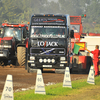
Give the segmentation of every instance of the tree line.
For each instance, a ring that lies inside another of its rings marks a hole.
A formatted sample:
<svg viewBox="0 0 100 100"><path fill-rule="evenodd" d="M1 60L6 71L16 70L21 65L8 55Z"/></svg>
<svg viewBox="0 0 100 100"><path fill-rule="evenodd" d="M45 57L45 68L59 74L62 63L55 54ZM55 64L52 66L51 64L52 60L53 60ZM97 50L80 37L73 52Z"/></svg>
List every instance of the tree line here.
<svg viewBox="0 0 100 100"><path fill-rule="evenodd" d="M58 0L56 3L54 0L50 2L48 1L50 0L0 0L0 24L1 24L6 20L10 23L21 23L22 20L25 23L29 22L31 17L31 15L36 14L42 13L47 14L59 14L57 13L61 14L65 14L81 16L82 14L86 14L87 15L85 19L82 19L82 20L84 27L84 32L90 31L95 32L95 31L100 32L99 25L100 27L100 10L99 12L100 6L99 7L100 3L100 0Z"/></svg>

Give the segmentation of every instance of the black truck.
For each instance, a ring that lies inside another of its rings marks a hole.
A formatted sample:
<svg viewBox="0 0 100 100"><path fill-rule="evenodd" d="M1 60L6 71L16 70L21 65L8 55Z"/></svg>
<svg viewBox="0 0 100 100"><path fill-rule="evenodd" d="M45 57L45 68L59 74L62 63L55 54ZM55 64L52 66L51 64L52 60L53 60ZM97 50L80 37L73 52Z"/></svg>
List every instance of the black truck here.
<svg viewBox="0 0 100 100"><path fill-rule="evenodd" d="M70 19L69 15L60 15L54 14L56 15L50 14L44 14L46 15L40 14L35 14L37 15L32 15L30 23L29 31L29 35L28 48L26 54L26 59L25 70L26 68L28 72L36 72L37 69L41 69L43 72L43 68L51 69L55 69L55 73L63 73L65 69L65 67L69 67L70 65L70 59L71 47L71 43L70 39L74 37L74 33L73 30L70 30Z"/></svg>

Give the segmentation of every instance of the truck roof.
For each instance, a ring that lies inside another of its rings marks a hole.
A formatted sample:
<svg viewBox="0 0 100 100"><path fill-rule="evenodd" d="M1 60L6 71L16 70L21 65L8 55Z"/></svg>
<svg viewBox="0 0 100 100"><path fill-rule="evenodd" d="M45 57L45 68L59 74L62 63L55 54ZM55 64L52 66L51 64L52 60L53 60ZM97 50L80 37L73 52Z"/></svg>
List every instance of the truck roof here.
<svg viewBox="0 0 100 100"><path fill-rule="evenodd" d="M28 25L26 24L12 24L6 23L2 23L2 27L6 26L11 27L26 27L28 31Z"/></svg>
<svg viewBox="0 0 100 100"><path fill-rule="evenodd" d="M65 15L59 14L35 14L31 16L34 17L41 17L45 16L56 17L65 17Z"/></svg>

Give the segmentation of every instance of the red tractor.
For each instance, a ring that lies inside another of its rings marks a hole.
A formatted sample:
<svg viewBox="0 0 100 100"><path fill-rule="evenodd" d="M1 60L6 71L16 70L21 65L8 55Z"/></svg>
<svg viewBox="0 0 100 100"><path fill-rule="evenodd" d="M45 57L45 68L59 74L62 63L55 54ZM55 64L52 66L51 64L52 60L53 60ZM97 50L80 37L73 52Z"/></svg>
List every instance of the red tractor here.
<svg viewBox="0 0 100 100"><path fill-rule="evenodd" d="M28 34L27 36L28 30L28 25L24 24L14 24L2 23L3 33L1 38L0 36L0 57L1 65L3 64L7 65L9 61L10 63L10 61L14 63L15 63L16 60L17 62L20 66L24 66L25 62L26 51L28 38L27 39Z"/></svg>
<svg viewBox="0 0 100 100"><path fill-rule="evenodd" d="M82 19L82 17L80 16L70 16L70 19L71 29L74 30L74 37L76 38L71 39L72 49L73 51L74 47L74 44L76 44L80 46L79 53L78 54L74 54L70 59L72 72L73 71L78 71L80 73L84 72L83 71L88 73L89 70L91 65L92 61L91 57L89 56L87 52L85 52L86 42L81 42L80 39L84 37L82 37L83 32Z"/></svg>

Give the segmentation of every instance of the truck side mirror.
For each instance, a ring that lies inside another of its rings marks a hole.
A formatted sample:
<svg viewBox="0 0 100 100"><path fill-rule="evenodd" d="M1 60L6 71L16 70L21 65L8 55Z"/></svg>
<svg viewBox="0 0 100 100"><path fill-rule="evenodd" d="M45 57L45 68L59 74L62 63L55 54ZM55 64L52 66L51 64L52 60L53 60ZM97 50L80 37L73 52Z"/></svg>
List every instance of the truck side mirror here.
<svg viewBox="0 0 100 100"><path fill-rule="evenodd" d="M70 33L70 38L74 38L74 30L71 30Z"/></svg>

